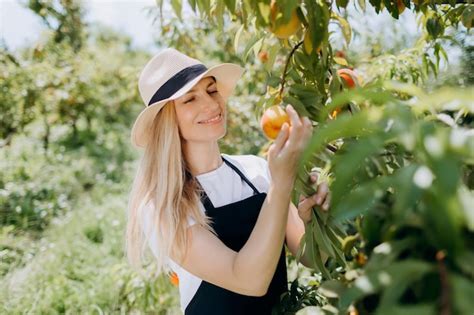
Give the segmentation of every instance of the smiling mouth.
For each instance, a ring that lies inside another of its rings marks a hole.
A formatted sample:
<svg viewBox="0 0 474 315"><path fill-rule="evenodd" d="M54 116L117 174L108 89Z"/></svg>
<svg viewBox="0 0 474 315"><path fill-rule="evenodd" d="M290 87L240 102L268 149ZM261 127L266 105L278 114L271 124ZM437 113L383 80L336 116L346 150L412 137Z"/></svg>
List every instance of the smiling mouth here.
<svg viewBox="0 0 474 315"><path fill-rule="evenodd" d="M221 119L222 113L222 112L220 113L214 117L210 119L198 122L199 124L203 124L210 123L217 121L220 119Z"/></svg>

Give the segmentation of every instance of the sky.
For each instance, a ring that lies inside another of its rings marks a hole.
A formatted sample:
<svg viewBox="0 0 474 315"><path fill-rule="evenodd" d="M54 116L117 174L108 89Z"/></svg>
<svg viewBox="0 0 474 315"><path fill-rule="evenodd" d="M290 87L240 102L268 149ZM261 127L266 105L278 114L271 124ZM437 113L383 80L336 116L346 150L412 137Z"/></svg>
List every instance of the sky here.
<svg viewBox="0 0 474 315"><path fill-rule="evenodd" d="M89 22L100 22L107 25L112 26L132 36L133 46L151 49L153 45L152 36L155 28L152 24L152 18L147 16L143 9L151 6L156 8L156 0L87 0L83 1L86 9L85 21ZM25 0L0 0L0 34L3 39L11 50L27 45L39 39L40 31L46 29L40 18L22 5Z"/></svg>

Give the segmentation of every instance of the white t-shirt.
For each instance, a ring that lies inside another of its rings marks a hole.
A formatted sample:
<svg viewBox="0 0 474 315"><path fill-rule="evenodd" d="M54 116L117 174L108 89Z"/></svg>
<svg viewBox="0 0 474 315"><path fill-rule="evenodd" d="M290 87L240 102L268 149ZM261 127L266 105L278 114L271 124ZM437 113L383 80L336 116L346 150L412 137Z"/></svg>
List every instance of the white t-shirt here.
<svg viewBox="0 0 474 315"><path fill-rule="evenodd" d="M225 161L221 166L216 169L206 173L195 176L198 180L213 204L215 208L228 204L242 200L253 195L253 190ZM240 170L255 187L258 191L268 193L271 178L267 162L264 158L253 155L234 155L222 154L226 159ZM180 266L168 257L167 260L171 268L178 275L179 281L180 305L183 312L201 284L202 280L189 272ZM158 256L156 245L156 235L152 235L148 244L155 256ZM191 225L196 223L192 217L188 217L188 224ZM199 206L202 212L205 213L205 206L199 201ZM145 221L145 226L149 223Z"/></svg>

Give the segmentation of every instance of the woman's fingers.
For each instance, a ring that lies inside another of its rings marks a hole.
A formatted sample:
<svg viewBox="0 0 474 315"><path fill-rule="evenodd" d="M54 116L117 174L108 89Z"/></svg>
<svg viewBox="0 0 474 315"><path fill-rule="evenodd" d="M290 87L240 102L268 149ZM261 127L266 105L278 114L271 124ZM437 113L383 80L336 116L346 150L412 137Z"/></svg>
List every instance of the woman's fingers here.
<svg viewBox="0 0 474 315"><path fill-rule="evenodd" d="M280 130L277 137L269 149L269 151L272 151L273 153L277 153L281 150L285 143L288 137L289 131L289 127L288 123L285 122Z"/></svg>
<svg viewBox="0 0 474 315"><path fill-rule="evenodd" d="M315 205L320 205L323 210L326 211L330 208L330 196L329 187L327 182L323 182L317 186L317 192L310 196L306 196L300 195L299 200L299 207L298 205L299 212L304 212L309 210ZM313 170L310 174L310 180L313 184L317 182L319 176L319 172Z"/></svg>
<svg viewBox="0 0 474 315"><path fill-rule="evenodd" d="M292 126L302 126L302 122L301 119L298 114L294 108L291 104L288 104L285 109L286 109L288 115Z"/></svg>
<svg viewBox="0 0 474 315"><path fill-rule="evenodd" d="M304 199L308 198L304 196L305 195L300 194L299 199L299 203L301 203Z"/></svg>
<svg viewBox="0 0 474 315"><path fill-rule="evenodd" d="M322 206L322 209L326 211L329 209L330 205L331 196L330 191L327 195L325 200Z"/></svg>
<svg viewBox="0 0 474 315"><path fill-rule="evenodd" d="M292 106L293 105L286 105L286 110L289 116L291 123L291 132L288 139L289 143L293 146L297 145L299 139L301 139L303 130L303 123L299 117L297 112L296 111Z"/></svg>
<svg viewBox="0 0 474 315"><path fill-rule="evenodd" d="M300 194L300 198L298 206L298 212L303 213L304 213L311 209L314 205L316 205L315 199L313 197L314 195L309 197L301 195Z"/></svg>
<svg viewBox="0 0 474 315"><path fill-rule="evenodd" d="M315 200L318 205L322 204L324 200L325 199L329 189L327 182L322 182L318 187L317 193L313 196L315 196Z"/></svg>
<svg viewBox="0 0 474 315"><path fill-rule="evenodd" d="M303 120L305 127L306 134L307 138L310 138L312 135L313 128L311 120L307 117L305 117L307 116L303 117Z"/></svg>
<svg viewBox="0 0 474 315"><path fill-rule="evenodd" d="M312 183L316 183L318 179L319 175L319 172L312 171L314 172L310 172L310 179Z"/></svg>

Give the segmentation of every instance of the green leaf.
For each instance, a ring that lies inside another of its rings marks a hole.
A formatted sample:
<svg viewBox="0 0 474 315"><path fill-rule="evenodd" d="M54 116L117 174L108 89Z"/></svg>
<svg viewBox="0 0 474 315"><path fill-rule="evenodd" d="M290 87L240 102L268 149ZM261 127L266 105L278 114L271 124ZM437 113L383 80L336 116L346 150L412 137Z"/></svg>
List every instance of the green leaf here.
<svg viewBox="0 0 474 315"><path fill-rule="evenodd" d="M330 228L329 224L325 226L325 230L328 237L331 242L331 244L335 253L335 258L338 264L343 267L345 268L346 266L346 260L342 249L342 245L341 241L336 234L336 232L331 226ZM341 238L345 236L346 235L340 235Z"/></svg>
<svg viewBox="0 0 474 315"><path fill-rule="evenodd" d="M340 26L345 40L347 45L349 45L351 41L352 34L352 30L350 25L348 21L344 18L341 16L340 16L334 12L332 12L331 18L337 20Z"/></svg>
<svg viewBox="0 0 474 315"><path fill-rule="evenodd" d="M298 51L296 51L293 56L293 57L296 61L296 65L300 66L303 70L311 70L312 66L312 61L311 57L302 52Z"/></svg>
<svg viewBox="0 0 474 315"><path fill-rule="evenodd" d="M370 102L374 105L381 104L388 104L396 101L393 96L390 92L378 88L378 86L371 86L373 87L356 88L338 93L332 96L332 101L321 111L319 121L324 120L331 111L337 108L345 105L351 102L357 103L366 102Z"/></svg>
<svg viewBox="0 0 474 315"><path fill-rule="evenodd" d="M472 262L474 261L474 253L473 251L465 250L465 251L455 257L455 262L456 264L462 272L468 275L474 279L474 266Z"/></svg>
<svg viewBox="0 0 474 315"><path fill-rule="evenodd" d="M358 215L362 214L372 209L379 200L377 199L381 197L384 190L375 183L371 181L370 183L362 185L354 190L350 195L340 201L338 205L333 207L332 211L335 219L341 221L345 219L353 218ZM373 196L375 190L377 197Z"/></svg>
<svg viewBox="0 0 474 315"><path fill-rule="evenodd" d="M383 1L379 0L369 0L369 3L374 7L377 14L380 12L381 8L381 2Z"/></svg>
<svg viewBox="0 0 474 315"><path fill-rule="evenodd" d="M277 56L280 49L280 45L277 43L268 47L268 57L269 57L267 61L264 65L265 69L267 72L271 72L273 70L273 66Z"/></svg>
<svg viewBox="0 0 474 315"><path fill-rule="evenodd" d="M388 90L400 92L421 98L425 97L425 94L422 89L413 84L396 81L392 80L389 80L382 83L383 87Z"/></svg>
<svg viewBox="0 0 474 315"><path fill-rule="evenodd" d="M157 6L158 6L160 14L160 15L158 16L163 17L163 0L157 0L155 1Z"/></svg>
<svg viewBox="0 0 474 315"><path fill-rule="evenodd" d="M372 209L377 202L386 192L389 187L395 187L400 182L399 177L404 175L403 169L399 169L391 175L376 177L375 179L365 182L356 188L348 195L341 199L339 203L333 207L332 214L337 221L354 217L364 213L369 210Z"/></svg>
<svg viewBox="0 0 474 315"><path fill-rule="evenodd" d="M215 13L218 26L218 28L221 32L223 30L224 20L224 15L225 7L223 2L221 1L217 1L215 5Z"/></svg>
<svg viewBox="0 0 474 315"><path fill-rule="evenodd" d="M262 2L258 2L258 6L259 12L262 18L264 19L266 25L267 24L271 21L269 21L270 11L270 5L267 3Z"/></svg>
<svg viewBox="0 0 474 315"><path fill-rule="evenodd" d="M234 0L224 0L224 2L227 7L231 13L234 13L235 11L236 5L236 1Z"/></svg>
<svg viewBox="0 0 474 315"><path fill-rule="evenodd" d="M308 22L311 33L312 44L315 48L320 46L328 37L328 27L330 15L328 6L324 1L320 0L314 1L310 0L305 2L308 7Z"/></svg>
<svg viewBox="0 0 474 315"><path fill-rule="evenodd" d="M295 83L291 85L289 91L291 92L289 93L295 94L299 96L315 96L319 95L319 94L315 87L310 86L297 83Z"/></svg>
<svg viewBox="0 0 474 315"><path fill-rule="evenodd" d="M299 116L309 116L309 114L304 105L301 101L294 97L290 95L285 95L283 98L283 102L287 103L285 104L290 104L294 107L297 112Z"/></svg>
<svg viewBox="0 0 474 315"><path fill-rule="evenodd" d="M345 66L347 67L348 65L347 60L344 58L335 56L334 58L333 56L333 59L336 63L340 65Z"/></svg>
<svg viewBox="0 0 474 315"><path fill-rule="evenodd" d="M431 315L436 314L437 310L435 303L426 304L406 305L402 305L392 304L385 308L378 308L376 314L377 315L405 315L409 314L424 315Z"/></svg>
<svg viewBox="0 0 474 315"><path fill-rule="evenodd" d="M254 45L258 44L258 42L262 40L262 39L261 35L256 34L258 35L253 35L251 39L248 42L243 52L243 56L244 62L246 62L249 54L251 51Z"/></svg>
<svg viewBox="0 0 474 315"><path fill-rule="evenodd" d="M466 186L462 185L459 189L458 192L458 196L461 204L461 208L463 212L464 216L464 220L469 231L474 232L474 212L472 208L472 206L474 203L474 191L468 189Z"/></svg>
<svg viewBox="0 0 474 315"><path fill-rule="evenodd" d="M314 237L319 246L320 249L329 256L334 258L335 257L335 253L333 248L331 242L326 234L325 228L321 226L322 222L319 221L317 217L316 216L316 220L313 225L314 231Z"/></svg>
<svg viewBox="0 0 474 315"><path fill-rule="evenodd" d="M325 278L332 279L328 271L323 262L319 246L315 239L315 228L314 226L317 218L314 212L312 212L312 219L308 225L306 226L305 233L306 242L307 246L306 251L307 249L309 254L308 257L312 258L312 263L314 263L313 268L318 271L322 273Z"/></svg>
<svg viewBox="0 0 474 315"><path fill-rule="evenodd" d="M245 25L243 23L239 28L237 32L236 33L234 40L234 50L237 54L238 49L239 41L243 30Z"/></svg>
<svg viewBox="0 0 474 315"><path fill-rule="evenodd" d="M346 142L339 152L338 151L333 160L334 180L331 185L332 199L332 205L336 206L342 198L348 194L353 187L353 185L348 185L348 183L356 183L353 179L363 168L365 163L364 160L369 156L379 151L383 143L383 138L375 136L357 140L359 141L352 141Z"/></svg>
<svg viewBox="0 0 474 315"><path fill-rule="evenodd" d="M171 4L174 11L178 18L182 21L181 10L182 12L182 5L181 0L171 0Z"/></svg>
<svg viewBox="0 0 474 315"><path fill-rule="evenodd" d="M197 0L188 0L188 2L191 8L195 13L196 11Z"/></svg>
<svg viewBox="0 0 474 315"><path fill-rule="evenodd" d="M210 4L210 0L197 0L198 8L199 6L199 11L202 13L206 13L207 16L209 16L210 12L211 5Z"/></svg>
<svg viewBox="0 0 474 315"><path fill-rule="evenodd" d="M474 6L472 5L468 5L464 10L461 17L462 24L469 30L472 27L474 19Z"/></svg>
<svg viewBox="0 0 474 315"><path fill-rule="evenodd" d="M346 8L349 1L347 0L336 0L336 4L338 8Z"/></svg>
<svg viewBox="0 0 474 315"><path fill-rule="evenodd" d="M317 216L321 221L324 224L322 225L326 225L329 217L329 212L323 211L321 208L321 207L315 205L314 207L313 205L313 210L316 212ZM313 195L315 193L314 191Z"/></svg>
<svg viewBox="0 0 474 315"><path fill-rule="evenodd" d="M303 237L300 242L298 248L296 255L296 257L295 257L297 261L300 261L303 254L304 249L306 244L306 237Z"/></svg>
<svg viewBox="0 0 474 315"><path fill-rule="evenodd" d="M411 259L407 259L403 261L396 262L386 267L376 270L372 270L366 271L365 275L358 277L354 282L351 287L344 291L341 295L339 302L341 307L345 309L351 304L357 301L363 297L378 292L385 287L389 292L387 298L392 298L398 295L401 291L389 291L398 286L406 288L411 283L422 277L426 273L435 269L434 266L423 261Z"/></svg>
<svg viewBox="0 0 474 315"><path fill-rule="evenodd" d="M322 294L324 296L330 298L337 298L344 292L345 288L343 284L338 280L329 280L324 282L323 282L319 288L318 287L318 292Z"/></svg>
<svg viewBox="0 0 474 315"><path fill-rule="evenodd" d="M252 48L256 59L257 57L258 59L258 54L261 49L262 46L264 42L265 37L263 37L255 43Z"/></svg>
<svg viewBox="0 0 474 315"><path fill-rule="evenodd" d="M351 115L344 113L338 115L337 119L331 121L323 125L313 133L313 136L306 148L304 152L300 163L303 165L314 155L320 152L324 148L326 144L337 139L348 137L351 137L367 135L377 131L378 128L374 122L381 116L381 111L374 107Z"/></svg>
<svg viewBox="0 0 474 315"><path fill-rule="evenodd" d="M470 314L474 309L474 280L464 277L454 273L449 273L449 281L452 286L452 293L451 295L453 300L454 310L453 314Z"/></svg>
<svg viewBox="0 0 474 315"><path fill-rule="evenodd" d="M378 214L374 212L372 213L368 213L362 217L361 231L362 237L366 245L367 250L371 250L379 243L382 236L382 220Z"/></svg>
<svg viewBox="0 0 474 315"><path fill-rule="evenodd" d="M425 232L434 247L438 249L443 249L447 250L449 255L455 256L463 251L464 245L462 238L462 217L460 217L460 207L459 200L454 196L448 196L440 191L428 191L421 207L422 212L425 223Z"/></svg>
<svg viewBox="0 0 474 315"><path fill-rule="evenodd" d="M344 238L342 247L345 254L349 254L352 249L355 245L359 238L359 235L357 234L353 235L349 235L345 238Z"/></svg>
<svg viewBox="0 0 474 315"><path fill-rule="evenodd" d="M428 19L426 23L426 29L433 39L435 39L440 36L441 36L444 31L444 27L442 23L439 18L435 16Z"/></svg>
<svg viewBox="0 0 474 315"><path fill-rule="evenodd" d="M407 216L409 211L420 199L422 194L422 190L413 182L413 176L420 165L413 164L406 167L398 169L397 172L395 190L397 197L393 206L393 212L399 222L404 220Z"/></svg>
<svg viewBox="0 0 474 315"><path fill-rule="evenodd" d="M380 270L386 268L394 263L398 259L400 254L405 250L416 245L417 241L414 237L408 237L401 240L397 240L387 241L379 244L372 249L372 253L370 259L367 263L365 267L366 270Z"/></svg>

